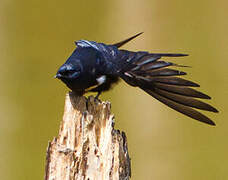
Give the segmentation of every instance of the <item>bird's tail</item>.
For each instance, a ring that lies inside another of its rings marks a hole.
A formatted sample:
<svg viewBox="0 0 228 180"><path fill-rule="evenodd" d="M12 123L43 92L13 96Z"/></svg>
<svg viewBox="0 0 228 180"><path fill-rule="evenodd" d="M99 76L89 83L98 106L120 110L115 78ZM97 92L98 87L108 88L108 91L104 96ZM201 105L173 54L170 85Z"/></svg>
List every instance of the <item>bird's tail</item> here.
<svg viewBox="0 0 228 180"><path fill-rule="evenodd" d="M137 52L132 59L128 58L127 63L123 66L121 74L121 78L129 84L133 86L139 87L147 93L161 102L173 109L194 119L211 125L216 125L213 121L201 113L194 109L197 109L214 112L218 112L218 110L206 103L199 100L200 99L211 99L209 96L192 88L193 87L199 87L199 85L191 81L180 78L187 73L182 71L176 70L169 67L186 67L184 66L175 64L171 62L167 62L159 59L162 57L174 57L187 56L184 54L151 54L143 52ZM130 58L132 52L128 52Z"/></svg>

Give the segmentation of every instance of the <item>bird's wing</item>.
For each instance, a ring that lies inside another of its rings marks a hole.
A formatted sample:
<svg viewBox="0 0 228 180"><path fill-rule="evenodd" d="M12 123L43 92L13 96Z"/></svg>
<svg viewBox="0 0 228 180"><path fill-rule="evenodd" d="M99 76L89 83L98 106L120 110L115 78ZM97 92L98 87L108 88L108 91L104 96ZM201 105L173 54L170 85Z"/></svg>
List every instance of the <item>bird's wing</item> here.
<svg viewBox="0 0 228 180"><path fill-rule="evenodd" d="M183 79L180 76L186 75L186 73L182 71L176 70L169 67L181 66L174 63L165 61L160 58L165 57L175 57L186 56L186 54L152 54L144 52L127 52L121 51L126 55L122 55L124 62L122 62L122 70L120 76L129 84L133 86L138 86L150 95L171 108L188 116L199 121L212 125L215 125L215 123L207 117L194 109L204 110L213 112L217 112L219 111L210 105L199 100L200 99L210 99L209 96L192 88L193 87L199 87L199 85L191 81Z"/></svg>

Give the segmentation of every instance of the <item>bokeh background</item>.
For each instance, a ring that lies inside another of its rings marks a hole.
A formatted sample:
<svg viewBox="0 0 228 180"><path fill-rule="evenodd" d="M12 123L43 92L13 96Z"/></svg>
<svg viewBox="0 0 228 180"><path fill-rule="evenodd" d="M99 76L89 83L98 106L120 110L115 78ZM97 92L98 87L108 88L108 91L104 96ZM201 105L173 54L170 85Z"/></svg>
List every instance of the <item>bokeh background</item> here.
<svg viewBox="0 0 228 180"><path fill-rule="evenodd" d="M140 90L129 86L122 82L111 91L102 95L100 99L112 101L112 110L115 115L116 127L126 132L132 161L132 179L159 180L167 179L172 180L224 180L228 179L228 118L228 74L227 70L228 62L228 14L227 10L228 2L224 0L200 0L186 1L176 0L170 1L148 0L81 1L77 0L61 1L47 0L0 0L0 57L1 61L0 70L0 116L1 120L0 131L0 175L3 180L34 180L43 179L44 175L46 149L48 141L57 135L60 122L62 118L65 94L68 90L62 83L53 78L57 69L67 58L75 48L74 40L85 39L108 43L113 43L142 31L146 32L132 42L123 47L130 50L145 50L155 52L174 52L189 53L190 57L180 58L174 61L194 67L186 69L189 78L201 84L201 90L213 97L211 103L220 110L219 114L205 113L218 123L216 127L211 127L192 120L166 107Z"/></svg>

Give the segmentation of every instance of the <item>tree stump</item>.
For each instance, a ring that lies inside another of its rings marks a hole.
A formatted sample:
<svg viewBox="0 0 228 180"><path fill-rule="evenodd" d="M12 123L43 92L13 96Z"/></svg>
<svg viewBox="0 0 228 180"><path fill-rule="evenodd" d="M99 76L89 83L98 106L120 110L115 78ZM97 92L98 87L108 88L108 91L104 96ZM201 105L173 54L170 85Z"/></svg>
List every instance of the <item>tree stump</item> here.
<svg viewBox="0 0 228 180"><path fill-rule="evenodd" d="M103 102L91 96L87 98L82 96L78 96L71 92L66 95L64 114L62 122L61 123L58 137L53 139L49 144L47 149L46 164L45 180L121 180L128 180L131 174L130 161L125 133L114 129L114 117L110 111L111 106L109 102Z"/></svg>

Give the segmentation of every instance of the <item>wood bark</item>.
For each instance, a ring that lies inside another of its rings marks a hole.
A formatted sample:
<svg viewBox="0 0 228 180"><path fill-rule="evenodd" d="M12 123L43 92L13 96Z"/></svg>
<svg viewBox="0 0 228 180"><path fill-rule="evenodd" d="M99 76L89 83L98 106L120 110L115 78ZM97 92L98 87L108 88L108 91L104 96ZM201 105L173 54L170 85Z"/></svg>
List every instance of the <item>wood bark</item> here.
<svg viewBox="0 0 228 180"><path fill-rule="evenodd" d="M66 95L63 119L61 123L58 137L53 139L53 141L49 143L47 150L46 163L45 180L114 180L128 180L131 174L130 161L125 133L114 129L114 117L109 110L111 106L109 102L103 102L91 96L87 98L71 93Z"/></svg>

